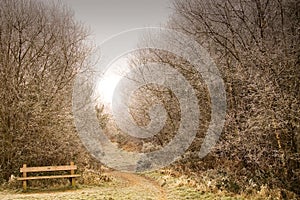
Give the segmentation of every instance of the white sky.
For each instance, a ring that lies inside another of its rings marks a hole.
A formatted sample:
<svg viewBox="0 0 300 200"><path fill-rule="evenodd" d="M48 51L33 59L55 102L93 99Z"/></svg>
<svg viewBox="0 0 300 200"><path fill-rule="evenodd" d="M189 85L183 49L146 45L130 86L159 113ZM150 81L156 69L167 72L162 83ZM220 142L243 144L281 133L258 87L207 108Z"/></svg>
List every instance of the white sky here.
<svg viewBox="0 0 300 200"><path fill-rule="evenodd" d="M61 1L68 5L74 10L76 19L84 23L90 27L93 35L96 39L96 43L100 43L104 40L113 35L118 33L129 29L136 28L151 26L158 26L163 24L167 22L168 16L172 13L170 0L63 0Z"/></svg>
<svg viewBox="0 0 300 200"><path fill-rule="evenodd" d="M159 26L166 24L172 11L171 6L171 0L60 0L69 6L74 12L76 20L81 21L91 29L91 39L93 39L97 47L105 40L114 35L127 30L137 28ZM98 84L100 94L105 102L109 104L111 102L114 90L118 82L122 77L119 75L111 73L114 71L110 69L101 79L101 80ZM110 68L117 67L126 67L126 61L121 59ZM119 45L122 45L122 41L120 41L112 48L118 48ZM126 46L126 41L124 41L123 46ZM134 46L137 44L131 44Z"/></svg>

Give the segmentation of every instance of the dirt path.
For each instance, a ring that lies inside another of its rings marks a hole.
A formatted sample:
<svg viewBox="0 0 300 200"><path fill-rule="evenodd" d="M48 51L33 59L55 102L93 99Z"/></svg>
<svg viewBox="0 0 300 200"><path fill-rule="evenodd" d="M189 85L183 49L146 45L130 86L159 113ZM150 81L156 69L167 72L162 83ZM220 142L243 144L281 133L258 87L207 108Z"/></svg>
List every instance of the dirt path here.
<svg viewBox="0 0 300 200"><path fill-rule="evenodd" d="M159 200L166 200L166 193L164 189L162 188L158 182L148 177L147 177L140 175L130 173L126 173L117 171L112 172L109 173L107 173L118 179L123 179L124 182L127 182L127 187L136 187L137 190L141 190L144 192L148 192L152 194L156 194L156 199Z"/></svg>
<svg viewBox="0 0 300 200"><path fill-rule="evenodd" d="M78 199L84 199L115 200L123 199L132 200L166 200L166 193L160 185L160 183L148 177L141 175L121 172L114 171L105 173L113 179L111 183L101 186L93 187L83 186L78 189L73 190L57 191L30 192L26 193L19 192L5 191L0 192L0 199L7 200L26 200L39 199L48 200L57 199L61 200Z"/></svg>
<svg viewBox="0 0 300 200"><path fill-rule="evenodd" d="M32 190L24 194L20 189L16 191L0 191L0 199L3 200L168 200L166 199L175 200L184 200L188 199L195 200L213 200L217 199L222 200L242 200L245 199L237 196L234 197L222 193L218 194L219 193L201 192L197 187L191 186L192 182L188 182L187 179L177 178L169 176L165 176L159 173L143 174L136 174L113 171L108 171L102 175L108 176L113 181L105 182L100 186L93 186L79 185L79 188L75 189L62 188L48 189L44 190L39 188L37 189L30 189Z"/></svg>

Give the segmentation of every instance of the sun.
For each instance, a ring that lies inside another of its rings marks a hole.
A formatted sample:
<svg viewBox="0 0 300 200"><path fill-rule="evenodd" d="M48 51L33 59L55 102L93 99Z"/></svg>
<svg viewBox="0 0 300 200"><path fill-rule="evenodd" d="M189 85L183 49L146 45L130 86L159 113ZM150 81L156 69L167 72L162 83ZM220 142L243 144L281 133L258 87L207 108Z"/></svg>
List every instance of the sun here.
<svg viewBox="0 0 300 200"><path fill-rule="evenodd" d="M106 103L111 103L113 97L114 91L118 83L122 78L121 76L115 75L110 75L105 77L100 81L99 85L100 95L101 100L102 100Z"/></svg>
<svg viewBox="0 0 300 200"><path fill-rule="evenodd" d="M120 58L117 60L109 66L108 70L104 73L100 81L98 82L97 87L97 91L99 95L100 100L106 105L110 105L111 104L115 89L119 82L124 76L128 70L129 68L128 63L128 59L126 58Z"/></svg>

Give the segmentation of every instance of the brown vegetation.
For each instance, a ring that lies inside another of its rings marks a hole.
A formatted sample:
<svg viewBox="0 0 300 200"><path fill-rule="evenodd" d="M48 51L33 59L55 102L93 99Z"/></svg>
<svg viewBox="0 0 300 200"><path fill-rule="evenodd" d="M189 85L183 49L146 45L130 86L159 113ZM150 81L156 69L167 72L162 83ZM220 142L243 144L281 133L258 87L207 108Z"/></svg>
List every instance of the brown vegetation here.
<svg viewBox="0 0 300 200"><path fill-rule="evenodd" d="M271 187L280 187L290 189L299 193L299 152L297 148L299 141L296 137L299 132L299 85L300 81L299 66L300 62L299 57L300 48L299 39L299 11L300 5L298 1L289 0L279 1L258 0L240 1L231 0L221 1L208 1L195 0L191 1L175 1L176 15L172 27L190 35L200 42L209 47L210 51L222 73L226 85L228 110L222 138L215 151L211 154L212 160L205 159L207 163L215 159L214 168L226 169L227 173L231 173L238 182L244 176L253 179L259 185L266 184ZM227 166L223 164L230 160Z"/></svg>
<svg viewBox="0 0 300 200"><path fill-rule="evenodd" d="M212 57L220 70L226 86L227 108L226 122L219 142L213 152L203 159L199 161L198 154L210 117L210 102L205 85L202 80L192 68L191 64L171 53L158 50L149 49L138 52L132 62L133 67L151 62L166 63L179 71L190 83L196 91L203 118L196 139L186 154L182 159L173 165L174 169L187 173L196 173L200 176L205 170L216 170L212 173L226 178L225 186L229 191L238 192L245 189L253 183L259 188L264 185L273 188L281 188L291 190L299 194L300 174L299 140L300 98L299 91L300 75L299 71L300 33L300 17L299 13L300 7L299 1L289 0L276 1L262 0L249 0L245 1L231 0L184 0L174 1L175 12L169 24L169 28L185 33L208 49ZM168 113L167 123L162 131L151 140L136 141L132 146L149 146L152 151L162 146L172 138L173 131L177 130L179 109L171 91L162 87L149 85L145 88L140 88L135 97L135 101L131 106L131 113L137 124L144 125L149 123L149 107L158 100L164 104ZM125 141L134 141L129 137L122 137L121 143L129 144ZM150 37L145 40L150 43L154 41L156 37ZM149 99L145 100L146 93ZM125 145L125 149L131 149Z"/></svg>
<svg viewBox="0 0 300 200"><path fill-rule="evenodd" d="M38 1L16 0L0 0L0 9L0 112L0 181L7 180L11 174L17 175L20 167L25 163L29 166L60 165L74 161L79 164L86 162L88 157L75 133L75 129L73 121L71 104L73 79L82 67L92 50L85 42L89 32L81 25L75 22L69 9L60 4L46 3Z"/></svg>
<svg viewBox="0 0 300 200"><path fill-rule="evenodd" d="M288 190L299 194L300 176L300 104L299 99L300 59L300 5L298 0L280 0L276 1L266 0L174 0L175 13L169 24L169 28L185 33L208 49L219 69L226 85L227 107L226 122L219 142L213 151L203 159L199 159L198 154L210 120L210 98L204 82L187 60L162 50L145 50L138 53L132 61L132 66L150 62L159 62L166 63L180 72L195 89L202 118L196 138L186 153L180 160L172 164L172 169L178 172L196 177L196 182L202 182L206 176L213 182L212 188L237 193L253 190L261 191L265 188L279 188L282 194ZM84 165L88 168L92 168L93 162L85 150L76 134L72 112L72 86L74 78L86 63L92 49L85 41L88 35L87 31L82 25L75 22L70 11L60 4L53 4L30 0L0 0L0 144L0 181L8 180L12 173L16 175L24 162L29 166L60 165L73 161L80 166ZM141 127L149 123L149 107L160 100L167 110L166 123L161 132L150 139L139 139L125 135L109 120L102 106L95 107L101 126L113 142L117 142L124 150L148 152L161 148L171 140L176 132L180 118L180 108L175 95L167 88L152 84L141 88L136 92L130 106L131 115ZM98 184L101 179L99 174L85 169L83 183Z"/></svg>

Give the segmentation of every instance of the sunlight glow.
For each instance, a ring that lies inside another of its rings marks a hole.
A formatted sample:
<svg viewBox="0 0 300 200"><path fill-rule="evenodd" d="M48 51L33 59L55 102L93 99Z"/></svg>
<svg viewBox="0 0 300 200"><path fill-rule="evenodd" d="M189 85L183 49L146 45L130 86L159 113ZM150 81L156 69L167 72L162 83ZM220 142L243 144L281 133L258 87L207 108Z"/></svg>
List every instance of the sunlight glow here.
<svg viewBox="0 0 300 200"><path fill-rule="evenodd" d="M101 99L106 103L111 103L114 91L118 83L121 79L123 77L115 75L109 75L111 76L107 76L102 79L99 84L100 96Z"/></svg>
<svg viewBox="0 0 300 200"><path fill-rule="evenodd" d="M129 69L128 64L128 59L126 58L120 58L112 64L104 74L98 84L98 89L100 100L105 104L111 104L115 88L124 75L128 70Z"/></svg>

